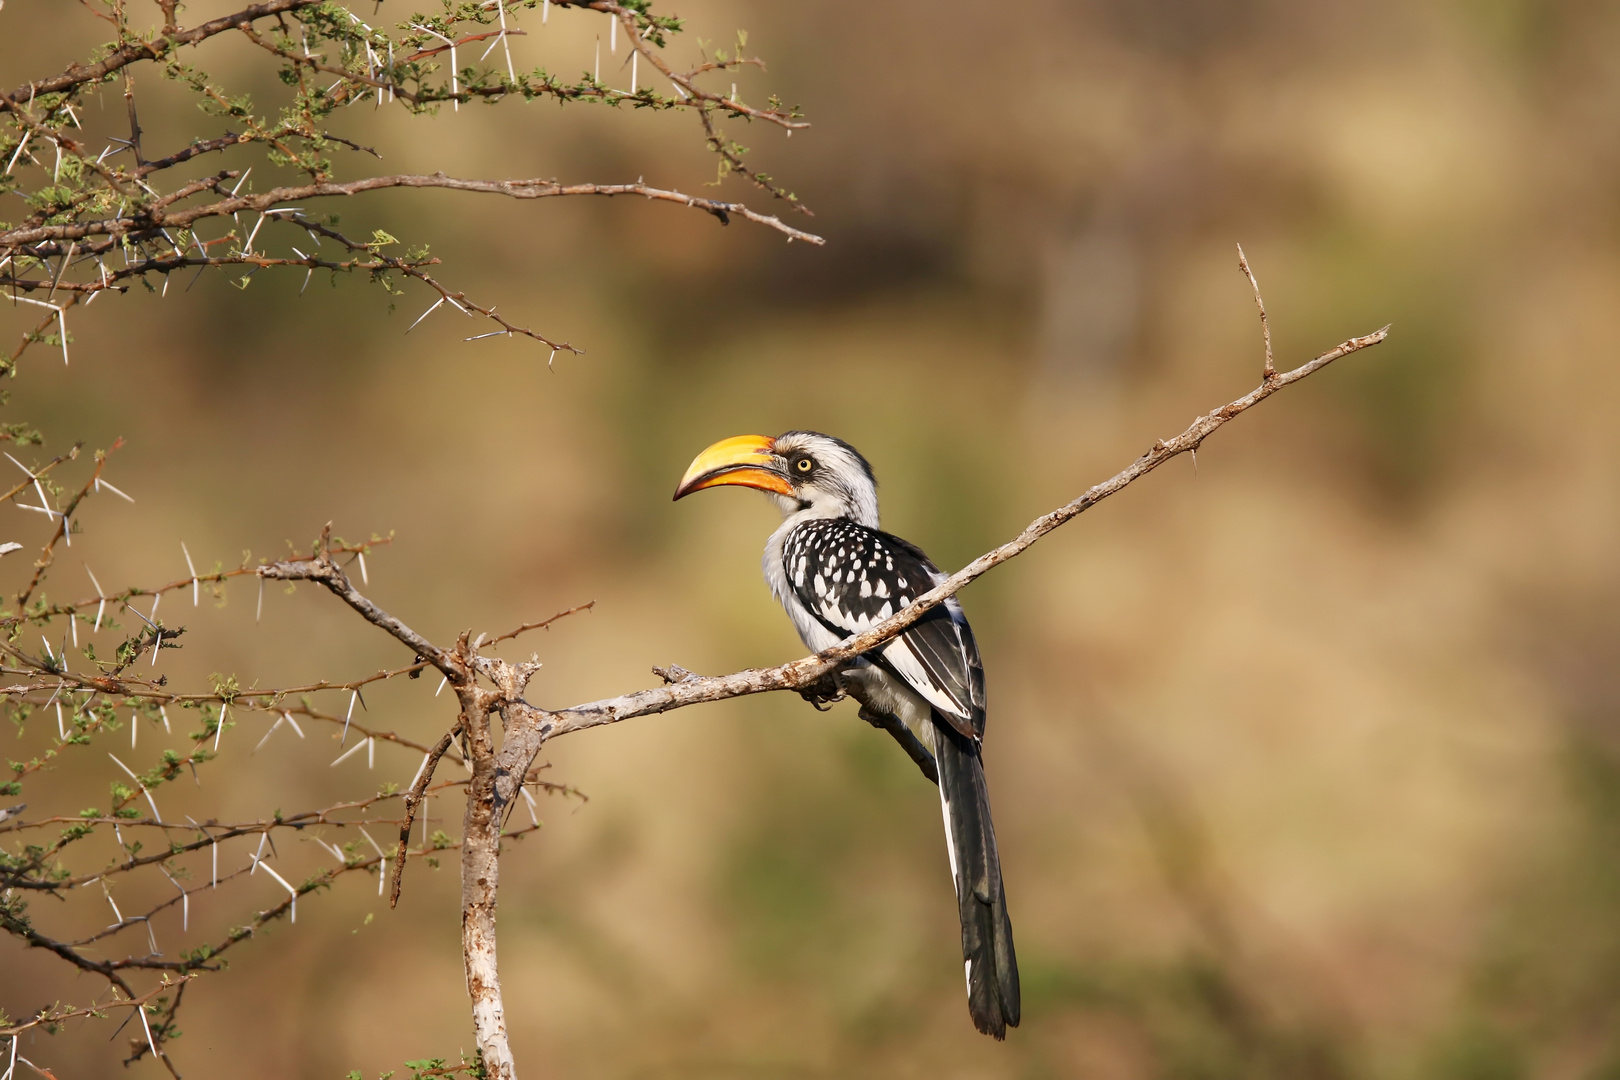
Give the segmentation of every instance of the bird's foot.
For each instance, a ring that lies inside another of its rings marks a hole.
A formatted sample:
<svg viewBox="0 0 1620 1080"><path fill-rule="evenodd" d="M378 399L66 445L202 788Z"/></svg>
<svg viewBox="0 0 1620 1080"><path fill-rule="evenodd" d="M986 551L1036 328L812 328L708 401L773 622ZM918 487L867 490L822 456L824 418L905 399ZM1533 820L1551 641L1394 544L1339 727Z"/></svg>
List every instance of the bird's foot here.
<svg viewBox="0 0 1620 1080"><path fill-rule="evenodd" d="M819 711L827 711L833 704L846 698L847 694L842 688L833 674L826 674L815 682L799 690L801 696Z"/></svg>
<svg viewBox="0 0 1620 1080"><path fill-rule="evenodd" d="M891 729L897 721L886 714L874 711L866 705L862 705L858 714L860 718L876 728L887 730Z"/></svg>

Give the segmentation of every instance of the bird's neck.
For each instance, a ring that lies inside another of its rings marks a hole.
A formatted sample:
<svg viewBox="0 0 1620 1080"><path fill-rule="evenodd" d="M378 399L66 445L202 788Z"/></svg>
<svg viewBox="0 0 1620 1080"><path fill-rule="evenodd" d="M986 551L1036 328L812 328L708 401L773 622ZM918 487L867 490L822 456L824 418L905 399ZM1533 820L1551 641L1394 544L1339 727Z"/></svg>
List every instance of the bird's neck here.
<svg viewBox="0 0 1620 1080"><path fill-rule="evenodd" d="M777 505L783 516L783 525L778 531L782 536L804 521L846 519L869 528L879 529L879 516L875 497L864 501L864 505L853 505L842 499L828 499L807 503L793 497L772 494L771 498Z"/></svg>

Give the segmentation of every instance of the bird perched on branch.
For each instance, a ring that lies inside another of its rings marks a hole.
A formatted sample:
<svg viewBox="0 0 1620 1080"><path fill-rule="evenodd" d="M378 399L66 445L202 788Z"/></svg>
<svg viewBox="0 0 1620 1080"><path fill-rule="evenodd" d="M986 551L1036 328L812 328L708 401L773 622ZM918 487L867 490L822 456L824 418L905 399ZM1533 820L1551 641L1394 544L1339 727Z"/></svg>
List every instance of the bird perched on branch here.
<svg viewBox="0 0 1620 1080"><path fill-rule="evenodd" d="M1019 982L981 753L985 722L984 675L973 633L955 597L937 606L895 639L851 662L835 676L836 688L861 702L861 717L890 731L939 788L951 869L958 901L969 1008L976 1028L999 1039L1020 1020ZM905 607L946 578L916 546L880 530L875 476L866 460L849 444L817 432L791 431L777 437L741 436L714 443L695 459L675 492L675 500L703 489L735 484L766 491L785 516L765 546L764 577L808 647L819 652L863 631Z"/></svg>

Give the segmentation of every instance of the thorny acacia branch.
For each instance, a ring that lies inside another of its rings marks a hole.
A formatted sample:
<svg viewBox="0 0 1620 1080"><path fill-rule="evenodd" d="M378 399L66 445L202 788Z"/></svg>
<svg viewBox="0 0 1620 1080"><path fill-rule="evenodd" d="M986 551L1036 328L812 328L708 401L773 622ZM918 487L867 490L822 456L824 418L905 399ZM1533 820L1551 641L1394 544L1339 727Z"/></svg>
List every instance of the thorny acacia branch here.
<svg viewBox="0 0 1620 1080"><path fill-rule="evenodd" d="M383 864L392 857L396 899L403 860L458 846L440 831L429 834L425 800L448 787L469 787L464 874L485 866L486 904L467 894L469 956L485 946L493 974L493 886L499 844L506 816L519 793L539 828L529 790L562 791L524 764L517 774L495 768L489 714L504 699L518 700L532 666L502 667L498 695L476 684L492 671L478 650L550 623L534 621L493 639L441 649L377 607L349 579L374 544L342 545L324 534L311 555L200 573L185 550L188 577L153 588L102 589L73 604L43 594L89 496L111 490L104 451L75 491L51 479L77 448L27 473L1 500L49 516L52 530L0 618L0 699L18 729L37 732L32 757L12 762L0 796L14 796L72 758L62 757L128 725L131 743L106 805L29 820L26 805L0 806L0 835L22 846L0 848L0 925L15 937L100 977L141 1023L130 1061L149 1051L178 1076L165 1051L187 981L270 918L296 917L296 899L352 869L374 868L383 889ZM443 305L494 324L485 336L526 336L556 353L577 347L515 321L439 279L438 259L377 229L366 237L316 209L380 190L413 188L531 200L569 196L637 197L703 211L725 225L734 216L810 244L822 239L733 199L699 197L656 183L566 183L553 179L487 179L377 171L376 150L336 130L340 112L363 102L424 115L475 101L538 100L695 114L723 177L732 171L805 213L794 196L742 161L747 150L719 131L721 121L762 122L790 134L809 125L776 98L757 106L704 84L762 62L718 49L684 72L662 57L681 20L654 13L647 0L454 0L383 29L331 0L269 0L188 28L177 0L155 0L161 23L142 27L128 2L86 0L84 7L111 28L112 40L85 61L0 94L0 193L18 196L22 209L0 225L0 291L16 310L38 307L0 367L8 375L34 344L69 353L69 313L138 284L165 296L177 271L186 289L212 269L244 289L262 272L364 276L395 296L412 281L434 294L412 327ZM159 615L163 597L190 590L195 608L204 589L222 598L228 581L249 575L266 580L315 580L410 649L413 662L361 678L265 689L217 676L212 693L171 688L157 663L187 632ZM216 761L225 731L253 712L272 720L254 752L285 725L303 738L302 717L358 738L332 764L389 742L424 755L411 787L271 821L180 823L158 812L167 785ZM628 88L607 85L598 69L573 80L515 64L512 43L537 30L516 21L538 7L605 16L628 43ZM152 918L179 907L184 929L195 888L180 884L197 857L209 858L208 888L254 876L285 887L287 898L210 945L177 954L160 950ZM431 668L456 690L460 718L432 747L356 719L365 686ZM176 84L215 119L184 146L154 146L141 127L136 90L153 77ZM214 39L240 36L281 78L268 109L201 70ZM87 935L53 935L35 923L24 899L88 887L103 889L115 921ZM297 884L277 870L274 834L289 829L336 855L342 866ZM186 750L166 750L144 771L133 757L141 727L159 723L169 735L171 706L202 716ZM166 876L175 894L140 913L121 912L109 883ZM500 1019L499 985L468 966L480 1028ZM88 873L64 861L98 838L116 842L113 857ZM359 829L376 857L320 840L320 829ZM220 845L256 841L248 866L219 873ZM149 951L106 956L106 944L129 932L146 937ZM468 780L435 781L434 768L446 753L470 772ZM400 846L386 855L365 827L401 826ZM137 998L130 973L181 977ZM21 424L3 424L0 441L39 442L40 434ZM368 817L375 802L404 796L404 815ZM491 66L457 53L476 42L505 62ZM40 1013L25 1028L92 1014L70 1010ZM319 707L312 698L335 691L348 697L347 710ZM94 108L97 99L122 93L124 109ZM511 1072L490 1043L495 1074ZM422 841L413 849L409 830L421 819ZM0 1032L16 1051L16 1028Z"/></svg>
<svg viewBox="0 0 1620 1080"><path fill-rule="evenodd" d="M766 122L790 134L809 125L774 97L763 108L706 88L702 78L764 64L743 56L741 34L734 57L721 50L685 72L664 61L662 52L683 26L677 18L655 14L648 3L604 0L446 0L441 13L411 15L393 31L374 28L353 12L324 0L271 0L187 29L177 24L178 5L161 0L162 26L141 29L121 2L97 13L117 31L99 59L0 94L0 193L16 193L28 203L24 220L0 224L0 285L14 304L40 305L49 310L0 366L7 373L32 341L57 342L68 359L67 310L108 291L125 292L131 282L167 281L176 270L241 269L239 288L264 269L303 268L306 287L313 272L363 273L393 293L392 276L419 281L437 294L429 313L444 303L493 322L498 329L469 337L524 336L556 352L581 352L570 343L519 325L427 274L437 261L421 246L396 256L381 249L399 242L379 229L369 241L338 231L336 218L315 220L294 204L395 188L430 188L524 199L627 195L702 210L726 225L733 215L810 244L823 239L734 200L701 197L649 183L564 183L554 179L484 179L400 173L340 179L327 153L337 147L375 156L376 151L332 130L338 112L364 102L433 114L441 105L515 98L697 113L705 142L719 157L721 174L735 172L802 211L795 197L743 162L744 149L718 131L717 117ZM572 83L539 68L520 73L511 55L518 14L540 6L604 12L631 45L630 89L605 85L597 70ZM229 129L154 158L145 157L131 71L143 64L193 93L205 110L225 119ZM277 64L291 95L275 117L189 62L199 45L236 31ZM85 129L86 101L121 79L128 115L128 137ZM293 246L273 253L254 244L265 222L303 229L313 240L334 239L352 258L329 259ZM209 174L187 175L185 166L247 148L261 152L260 177L272 185L255 191L250 168L220 168ZM456 48L487 40L502 47L505 67L464 64ZM643 58L674 93L660 95L636 74ZM202 238L198 227L230 218L223 236ZM172 175L167 191L154 186Z"/></svg>
<svg viewBox="0 0 1620 1080"><path fill-rule="evenodd" d="M231 196L224 185L243 174L226 169L206 188L226 195L219 201L172 211L157 203L143 217L40 226L0 233L0 252L28 248L32 257L47 258L65 254L61 241L106 237L103 243L82 248L85 259L114 249L118 240L131 235L149 238L154 229L191 227L201 220L233 216L244 211L270 213L283 204L397 188L431 188L505 196L525 200L564 196L639 196L648 200L669 202L709 212L726 225L731 213L782 232L790 239L821 245L824 239L788 226L776 217L759 214L742 203L705 199L640 183L606 184L593 183L567 184L545 179L489 180L458 178L441 173L422 175L404 174L377 176L346 182L328 182L272 188L260 193ZM198 265L178 256L175 267ZM308 265L306 260L282 260L285 265ZM49 283L27 282L35 290ZM294 216L291 220L303 226L305 220ZM95 291L95 285L80 288Z"/></svg>

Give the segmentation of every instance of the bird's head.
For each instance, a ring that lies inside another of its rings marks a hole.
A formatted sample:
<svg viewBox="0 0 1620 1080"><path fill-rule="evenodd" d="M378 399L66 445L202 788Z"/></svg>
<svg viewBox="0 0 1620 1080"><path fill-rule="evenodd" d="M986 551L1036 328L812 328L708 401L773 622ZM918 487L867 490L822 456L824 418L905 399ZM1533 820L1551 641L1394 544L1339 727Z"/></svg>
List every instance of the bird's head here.
<svg viewBox="0 0 1620 1080"><path fill-rule="evenodd" d="M674 495L677 500L695 491L723 485L736 485L756 488L771 495L786 515L807 511L817 517L845 517L875 529L878 525L876 482L870 465L853 447L831 436L808 431L790 431L774 438L754 435L731 437L709 446L692 462Z"/></svg>

